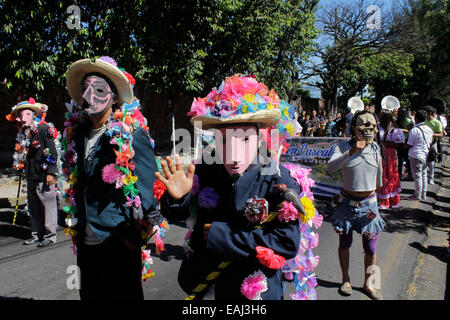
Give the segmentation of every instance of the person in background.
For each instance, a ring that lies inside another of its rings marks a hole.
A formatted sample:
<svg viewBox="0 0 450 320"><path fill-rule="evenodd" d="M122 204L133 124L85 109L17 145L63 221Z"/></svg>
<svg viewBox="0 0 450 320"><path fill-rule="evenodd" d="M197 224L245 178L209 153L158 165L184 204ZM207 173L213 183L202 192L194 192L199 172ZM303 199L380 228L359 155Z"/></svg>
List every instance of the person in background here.
<svg viewBox="0 0 450 320"><path fill-rule="evenodd" d="M307 113L305 121L305 129L303 130L305 138L306 137L313 137L316 129L309 113Z"/></svg>
<svg viewBox="0 0 450 320"><path fill-rule="evenodd" d="M406 145L406 141L408 140L408 135L410 130L414 127L414 123L408 115L408 111L404 108L400 108L398 112L398 116L396 120L396 127L402 131L405 138L403 143L397 147L398 169L398 173L401 180L405 178L403 171L403 167L405 164L406 172L406 179L412 179L411 169L410 164L408 153L408 149Z"/></svg>
<svg viewBox="0 0 450 320"><path fill-rule="evenodd" d="M396 149L398 146L404 142L405 138L401 129L395 127L393 115L391 111L383 109L381 110L379 119L380 125L380 136L381 142L384 146L384 151L382 165L383 163L383 184L377 193L379 201L379 209L398 208L400 205L400 199L401 185L398 171Z"/></svg>
<svg viewBox="0 0 450 320"><path fill-rule="evenodd" d="M342 118L338 118L334 121L336 122L335 129L333 136L338 137L344 137L345 131L347 126L346 123L346 119L341 117Z"/></svg>
<svg viewBox="0 0 450 320"><path fill-rule="evenodd" d="M440 122L442 126L442 131L444 136L447 135L446 129L447 125L447 119L445 115L446 109L446 105L441 99L435 98L431 98L425 102L425 105L429 105L433 107L437 110L437 114L438 114L435 118L440 121ZM438 162L442 161L442 138L439 138L437 143L438 157Z"/></svg>
<svg viewBox="0 0 450 320"><path fill-rule="evenodd" d="M437 145L439 140L443 137L443 133L442 126L440 121L436 119L437 111L434 107L430 106L426 106L425 109L427 112L427 119L424 123L428 126L433 130L433 138L432 143L430 147L431 153L433 150L437 156L438 149ZM433 186L434 182L434 177L436 157L432 159L427 158L428 178L428 183Z"/></svg>
<svg viewBox="0 0 450 320"><path fill-rule="evenodd" d="M312 113L311 120L314 128L312 131L312 135L310 136L316 136L319 134L320 128L320 119L318 115L316 110L313 110Z"/></svg>
<svg viewBox="0 0 450 320"><path fill-rule="evenodd" d="M6 118L10 121L18 120L18 126L19 132L17 138L15 161L13 168L19 171L24 170L26 174L27 188L27 196L28 206L31 217L31 238L24 241L24 245L37 244L38 247L45 247L56 242L57 238L56 228L57 226L57 193L55 187L58 172L57 163L58 155L54 139L56 129L45 122L43 114L47 112L48 106L44 104L36 102L33 98L28 98L30 100L21 102L14 106L11 112ZM36 119L40 116L41 120Z"/></svg>
<svg viewBox="0 0 450 320"><path fill-rule="evenodd" d="M328 118L328 122L326 123L325 130L326 136L331 137L333 137L333 134L335 131L336 122L334 121L332 116L330 115Z"/></svg>
<svg viewBox="0 0 450 320"><path fill-rule="evenodd" d="M346 107L346 113L344 118L346 123L346 128L344 132L344 136L347 137L349 137L351 134L351 129L350 125L352 121L353 115L353 114L350 107Z"/></svg>
<svg viewBox="0 0 450 320"><path fill-rule="evenodd" d="M306 120L306 115L307 113L304 109L299 116L297 120L298 122L302 128L305 128Z"/></svg>
<svg viewBox="0 0 450 320"><path fill-rule="evenodd" d="M407 144L409 151L410 164L415 186L415 194L405 199L414 201L419 200L426 200L427 196L427 158L429 150L433 137L433 132L431 128L424 123L427 117L427 112L422 109L415 112L415 122L416 124L413 129L409 132Z"/></svg>

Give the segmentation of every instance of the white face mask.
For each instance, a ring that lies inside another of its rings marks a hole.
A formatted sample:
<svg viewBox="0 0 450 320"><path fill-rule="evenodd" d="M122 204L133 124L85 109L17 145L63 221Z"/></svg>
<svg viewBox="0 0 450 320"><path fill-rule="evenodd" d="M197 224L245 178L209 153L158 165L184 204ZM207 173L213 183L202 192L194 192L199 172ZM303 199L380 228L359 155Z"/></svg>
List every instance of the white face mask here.
<svg viewBox="0 0 450 320"><path fill-rule="evenodd" d="M20 112L19 120L22 126L27 127L29 127L33 121L34 117L34 113L32 110L28 109L25 109Z"/></svg>
<svg viewBox="0 0 450 320"><path fill-rule="evenodd" d="M366 114L359 115L357 119L356 119L354 132L357 140L366 140L368 143L372 143L378 131L377 123L375 118L372 114L368 113L364 113Z"/></svg>
<svg viewBox="0 0 450 320"><path fill-rule="evenodd" d="M82 106L90 116L98 116L102 115L111 107L114 95L110 87L106 81L102 78L95 76L89 76L84 80L82 90Z"/></svg>

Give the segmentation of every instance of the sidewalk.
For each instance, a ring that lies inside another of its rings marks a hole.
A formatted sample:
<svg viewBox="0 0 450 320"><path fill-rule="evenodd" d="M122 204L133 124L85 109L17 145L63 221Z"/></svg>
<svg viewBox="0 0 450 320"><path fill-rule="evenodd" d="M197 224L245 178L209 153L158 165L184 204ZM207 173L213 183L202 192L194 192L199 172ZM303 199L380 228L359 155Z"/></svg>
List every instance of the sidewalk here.
<svg viewBox="0 0 450 320"><path fill-rule="evenodd" d="M422 252L418 256L417 266L414 273L414 279L407 291L409 300L445 300L450 299L450 272L448 264L450 255L449 251L450 211L450 158L448 155L448 138L443 145L444 158L443 162L437 165L435 174L437 178L436 182L441 186L433 198L433 208L431 212L431 218L426 230L427 237L424 243L415 247Z"/></svg>

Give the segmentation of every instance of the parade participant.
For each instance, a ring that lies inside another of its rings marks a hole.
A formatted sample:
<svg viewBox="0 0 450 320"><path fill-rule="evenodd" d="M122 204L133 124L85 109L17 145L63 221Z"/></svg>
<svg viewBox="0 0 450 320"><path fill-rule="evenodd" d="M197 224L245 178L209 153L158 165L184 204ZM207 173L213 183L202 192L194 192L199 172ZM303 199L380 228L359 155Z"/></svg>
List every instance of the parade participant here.
<svg viewBox="0 0 450 320"><path fill-rule="evenodd" d="M143 299L142 280L146 275L141 273L146 262L141 260L148 256L148 251L141 251L141 246L145 246L151 232L155 232L153 225L158 218L157 201L152 192L155 180L154 173L157 169L153 148L153 142L148 132L147 121L140 112L139 101L133 95L134 78L128 73L118 68L116 63L111 57L101 57L95 60L83 59L72 63L67 74L67 89L73 101L67 107L63 144L64 148L65 172L70 187L66 191L66 205L64 209L68 215L66 221L77 249L77 263L81 271L80 294L81 300L106 299Z"/></svg>
<svg viewBox="0 0 450 320"><path fill-rule="evenodd" d="M351 246L353 237L352 232L356 231L362 235L362 242L365 254L364 258L365 276L363 289L366 294L373 299L382 299L382 294L377 288L373 288L368 281L371 274L370 267L376 265L376 248L379 232L383 230L385 224L378 212L376 190L382 186L382 159L379 145L373 140L377 135L377 118L371 111L363 110L355 113L351 123L351 140L339 143L335 149L329 161L327 170L329 174L342 170L343 190L339 197L339 205L334 216L334 227L339 236L339 246L338 253L342 275L342 284L338 291L344 295L350 295L352 291L349 274L349 250Z"/></svg>
<svg viewBox="0 0 450 320"><path fill-rule="evenodd" d="M409 132L414 126L413 122L408 115L408 111L404 108L399 108L398 112L398 116L396 120L396 127L400 129L403 133L404 137L404 141L401 145L397 147L398 169L398 173L401 180L403 177L403 167L405 164L406 170L407 178L412 179L411 169L410 164L408 153L408 149L406 146L406 142L408 139Z"/></svg>
<svg viewBox="0 0 450 320"><path fill-rule="evenodd" d="M435 164L437 160L438 152L438 145L439 141L443 136L443 132L442 125L440 121L436 119L437 113L437 109L431 106L426 106L425 109L427 112L427 119L424 123L428 126L433 130L433 139L430 148L429 152L430 156L427 157L428 179L428 183L431 185L435 184L434 181Z"/></svg>
<svg viewBox="0 0 450 320"><path fill-rule="evenodd" d="M185 239L188 244L185 258L182 263L178 277L180 285L186 293L195 293L204 279L214 278L214 287L205 294L219 300L260 299L283 300L282 268L285 260L295 257L299 249L300 230L297 219L303 208L296 206L288 215L284 209L288 204L283 190L288 190L296 202L300 189L286 168L275 164L261 147L260 131L282 123L291 107L278 98L277 94L252 77L234 75L226 79L219 88L210 92L206 98L195 99L189 115L193 116L191 123L204 129L215 129L216 148L205 154L199 164L189 166L186 176L177 156L174 164L169 156L162 165L164 175L155 173L168 189L161 201L162 213L169 219L180 220L188 219L189 225L194 226ZM213 273L223 260L231 262L227 267L220 270L220 274ZM287 123L283 129L290 132L292 124ZM213 163L207 159L217 159ZM289 135L295 135L295 129Z"/></svg>
<svg viewBox="0 0 450 320"><path fill-rule="evenodd" d="M380 110L380 134L381 142L384 146L384 154L382 163L383 165L383 185L380 189L377 194L379 201L379 209L398 208L400 205L400 201L401 185L398 170L396 148L405 141L403 133L400 129L395 127L393 115L391 111L386 109Z"/></svg>
<svg viewBox="0 0 450 320"><path fill-rule="evenodd" d="M407 144L409 151L408 156L409 154L411 168L415 186L415 191L414 195L407 198L407 200L426 200L427 196L427 159L429 150L433 137L433 132L431 128L424 124L427 117L427 112L424 110L418 110L415 114L415 121L416 125L414 127L409 133Z"/></svg>
<svg viewBox="0 0 450 320"><path fill-rule="evenodd" d="M59 134L52 124L48 124L45 120L45 114L48 110L48 106L44 104L36 102L33 98L29 98L29 100L21 102L14 106L7 118L10 121L18 120L18 129L16 149L14 160L13 168L21 172L26 172L28 209L31 216L31 238L24 241L24 245L37 244L38 247L44 247L56 242L57 238L56 230L57 222L57 196L55 185L57 174L57 161L58 155L54 140Z"/></svg>

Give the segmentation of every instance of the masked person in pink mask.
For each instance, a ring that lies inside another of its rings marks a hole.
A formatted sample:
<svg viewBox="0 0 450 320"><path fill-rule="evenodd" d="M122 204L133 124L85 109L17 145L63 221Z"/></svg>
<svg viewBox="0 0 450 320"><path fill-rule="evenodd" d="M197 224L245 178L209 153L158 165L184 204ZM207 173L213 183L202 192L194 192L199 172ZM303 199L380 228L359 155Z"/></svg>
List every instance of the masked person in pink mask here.
<svg viewBox="0 0 450 320"><path fill-rule="evenodd" d="M161 200L162 214L170 220L187 220L190 229L185 239L185 257L179 270L178 281L183 290L189 295L188 299L200 298L221 300L262 299L283 300L282 267L285 260L295 257L299 249L299 235L298 214L290 220L283 220L280 215L270 220L269 213L278 212L285 197L280 185L297 195L300 189L285 167L276 165L262 146L260 130L274 126L285 118L280 110L281 101L273 90L269 92L266 86L253 78L235 75L226 79L218 89L214 89L206 98L195 99L188 115L192 115L191 124L204 130L214 130L216 147L204 151L201 161L195 165L191 164L185 175L179 157L175 156L175 162L169 157L162 164L162 173L155 174L167 189Z"/></svg>
<svg viewBox="0 0 450 320"><path fill-rule="evenodd" d="M31 217L31 233L32 237L24 242L25 245L37 244L38 247L44 247L56 242L57 210L57 194L55 189L55 185L57 174L57 160L58 156L54 138L58 137L58 133L52 124L45 123L45 114L48 108L45 104L37 103L32 97L27 101L21 102L14 106L7 119L11 121L18 120L18 132L17 136L16 151L14 157L13 169L26 172L27 186L27 196L28 206Z"/></svg>

